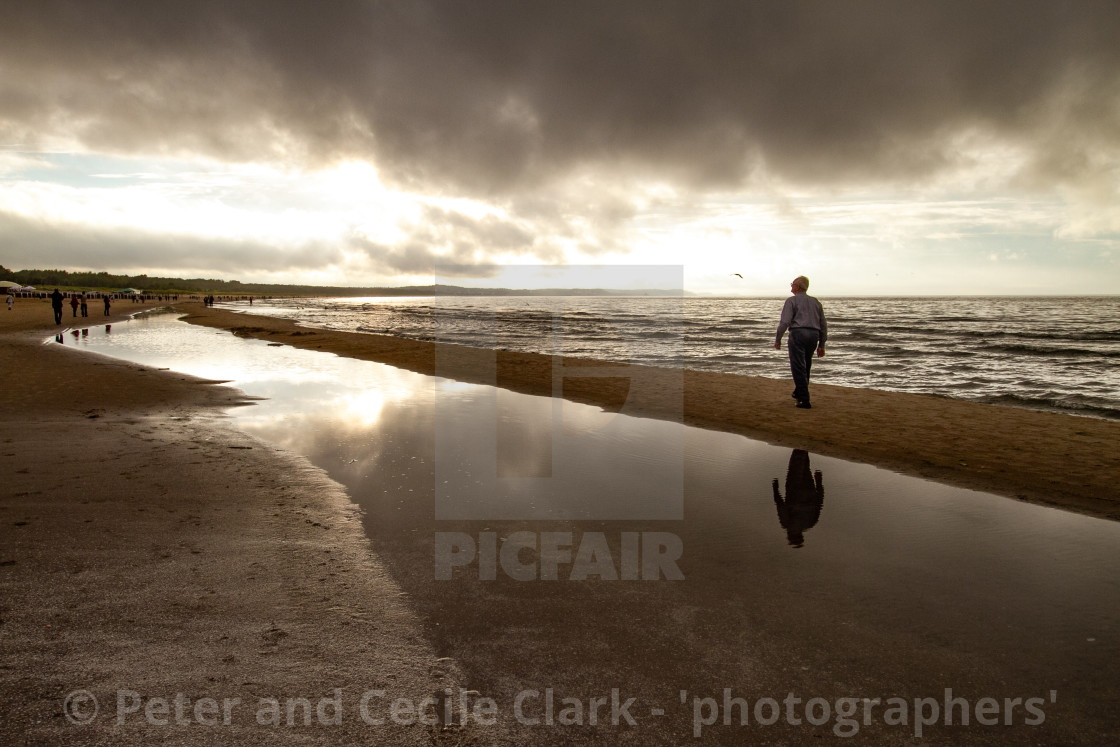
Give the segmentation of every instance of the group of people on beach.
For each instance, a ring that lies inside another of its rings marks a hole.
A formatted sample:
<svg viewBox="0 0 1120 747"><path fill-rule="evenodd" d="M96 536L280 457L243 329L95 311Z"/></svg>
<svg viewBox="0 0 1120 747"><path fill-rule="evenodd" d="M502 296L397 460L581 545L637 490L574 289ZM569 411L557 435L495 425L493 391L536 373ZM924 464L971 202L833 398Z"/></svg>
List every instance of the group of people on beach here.
<svg viewBox="0 0 1120 747"><path fill-rule="evenodd" d="M165 301L178 300L178 295L151 295L134 292L125 293L91 292L76 292L64 294L56 287L49 296L54 312L56 325L61 325L64 307L68 300L74 318L88 316L88 303L91 298L100 298L103 304L103 316L110 316L110 311L113 301L128 298L134 303L139 303L152 300ZM9 294L8 305L10 311L13 304L13 297Z"/></svg>
<svg viewBox="0 0 1120 747"><path fill-rule="evenodd" d="M73 318L78 318L79 309L82 317L88 317L88 304L87 293L72 293L68 304L72 307ZM50 296L56 325L61 325L62 321L65 296L56 288ZM110 316L111 300L110 295L102 295L104 311L104 316ZM13 306L9 300L9 309Z"/></svg>

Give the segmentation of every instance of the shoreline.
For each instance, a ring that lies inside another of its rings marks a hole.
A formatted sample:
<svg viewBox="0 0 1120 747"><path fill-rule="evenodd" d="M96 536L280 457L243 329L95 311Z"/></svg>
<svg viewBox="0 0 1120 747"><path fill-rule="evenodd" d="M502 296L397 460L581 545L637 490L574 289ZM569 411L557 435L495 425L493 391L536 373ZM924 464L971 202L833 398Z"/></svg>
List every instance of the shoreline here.
<svg viewBox="0 0 1120 747"><path fill-rule="evenodd" d="M376 728L352 716L361 693L384 689L387 699L372 701L377 715L386 715L392 698L422 699L445 688L469 688L457 663L436 652L411 601L392 578L362 528L362 514L342 487L307 460L258 441L235 428L223 410L249 403L240 391L212 382L43 341L56 331L125 323L132 314L167 303L123 304L125 313L72 318L55 327L49 303L23 301L11 312L0 308L0 399L6 416L0 424L0 456L6 477L0 500L0 660L0 702L5 705L0 740L7 743L197 742L200 729L223 742L245 744L382 741L404 744L455 743L472 735L456 727L387 724ZM254 718L259 699L328 698L340 688L347 715L340 723L263 728ZM202 698L241 700L229 725L218 720L217 731L194 720L192 708ZM139 710L118 723L121 691L136 694L136 703L172 702L171 719L151 724ZM73 721L65 699L75 691L87 691L101 706L96 714L85 700L86 723ZM187 722L177 721L173 698L188 697Z"/></svg>
<svg viewBox="0 0 1120 747"><path fill-rule="evenodd" d="M425 374L500 387L527 394L556 396L636 416L682 421L687 425L739 434L757 440L875 466L921 478L1120 521L1120 489L1113 477L1120 472L1120 422L924 395L814 384L814 410L796 410L789 396L790 383L784 380L581 359L552 360L551 356L434 343L380 335L305 327L286 319L180 303L172 305L187 322L227 330L237 335L386 364Z"/></svg>

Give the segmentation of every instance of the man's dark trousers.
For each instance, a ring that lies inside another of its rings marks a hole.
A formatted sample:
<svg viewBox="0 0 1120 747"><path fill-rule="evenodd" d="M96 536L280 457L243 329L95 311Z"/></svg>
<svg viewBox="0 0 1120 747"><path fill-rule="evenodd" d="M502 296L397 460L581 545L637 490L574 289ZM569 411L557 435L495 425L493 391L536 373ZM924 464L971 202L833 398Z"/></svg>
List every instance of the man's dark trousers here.
<svg viewBox="0 0 1120 747"><path fill-rule="evenodd" d="M810 328L790 328L788 347L791 371L795 386L794 396L800 402L810 402L810 398L808 386L809 382L812 360L818 345L820 332L816 329Z"/></svg>

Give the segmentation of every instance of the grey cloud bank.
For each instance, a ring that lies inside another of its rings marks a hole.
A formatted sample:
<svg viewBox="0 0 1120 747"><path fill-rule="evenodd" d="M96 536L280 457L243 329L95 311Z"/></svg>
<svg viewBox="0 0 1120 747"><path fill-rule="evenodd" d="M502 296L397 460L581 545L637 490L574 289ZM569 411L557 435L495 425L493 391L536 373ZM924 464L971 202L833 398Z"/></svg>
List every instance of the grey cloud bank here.
<svg viewBox="0 0 1120 747"><path fill-rule="evenodd" d="M259 240L193 236L188 234L158 233L136 229L95 227L63 223L42 223L0 210L0 240L4 263L17 268L41 267L44 257L50 257L50 263L71 267L91 267L91 257L110 262L112 267L139 273L218 273L232 277L262 278L262 282L272 281L267 272L281 276L319 271L325 266L344 264L343 250L362 254L364 266L388 278L398 274L431 274L438 264L442 276L472 278L494 276L495 267L484 262L492 246L487 242L486 225L464 225L461 216L454 216L451 223L435 220L399 244L383 244L353 232L334 244L308 240L284 246ZM455 239L451 254L436 254L431 246L441 245L454 231Z"/></svg>
<svg viewBox="0 0 1120 747"><path fill-rule="evenodd" d="M260 241L214 238L149 232L135 229L109 229L57 222L47 223L0 211L0 243L3 247L4 263L15 268L43 268L45 256L49 264L83 268L95 266L90 258L110 258L113 267L152 273L154 267L173 272L220 272L234 277L257 272L264 266L276 271L306 272L338 259L339 249L327 246L311 244L284 249Z"/></svg>
<svg viewBox="0 0 1120 747"><path fill-rule="evenodd" d="M311 165L349 157L370 158L393 183L427 189L443 184L466 193L501 196L600 166L702 188L732 188L763 177L800 186L913 182L962 165L958 137L978 133L1027 151L1020 176L1024 184L1080 179L1088 169L1113 167L1120 139L1115 123L1120 99L1120 11L1113 3L997 2L698 2L523 3L515 2L46 2L8 4L0 31L2 141L34 144L76 138L83 147L124 154L203 154L236 161L276 160Z"/></svg>

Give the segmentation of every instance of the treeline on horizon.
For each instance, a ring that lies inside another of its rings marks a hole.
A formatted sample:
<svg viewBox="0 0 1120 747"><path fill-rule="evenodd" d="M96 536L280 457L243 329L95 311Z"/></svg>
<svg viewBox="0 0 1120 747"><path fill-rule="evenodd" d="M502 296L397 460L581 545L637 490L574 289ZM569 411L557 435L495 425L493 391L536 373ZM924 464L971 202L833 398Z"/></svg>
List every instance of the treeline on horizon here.
<svg viewBox="0 0 1120 747"><path fill-rule="evenodd" d="M331 291L336 290L345 295L353 294L357 289L335 289L310 286L243 283L239 281L202 278L181 278L150 276L143 274L137 276L112 274L107 272L72 272L64 270L40 269L11 270L0 265L0 280L6 280L41 289L60 287L96 290L120 290L126 288L155 292L201 293L233 295L275 295L312 293L322 295L334 295Z"/></svg>
<svg viewBox="0 0 1120 747"><path fill-rule="evenodd" d="M0 265L0 281L6 280L41 290L57 287L71 289L113 291L129 288L155 293L194 293L224 295L302 295L325 296L496 296L510 295L531 296L571 295L608 296L620 295L633 296L668 296L681 295L681 291L660 289L639 291L633 290L626 291L602 289L541 289L523 290L500 288L472 288L442 284L438 285L394 287L346 287L245 283L235 280L224 280L196 278L184 279L180 278L116 275L105 272L72 272L64 270L11 270Z"/></svg>

